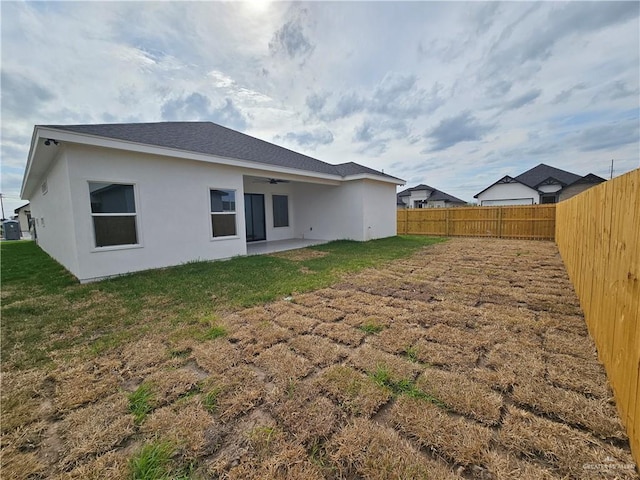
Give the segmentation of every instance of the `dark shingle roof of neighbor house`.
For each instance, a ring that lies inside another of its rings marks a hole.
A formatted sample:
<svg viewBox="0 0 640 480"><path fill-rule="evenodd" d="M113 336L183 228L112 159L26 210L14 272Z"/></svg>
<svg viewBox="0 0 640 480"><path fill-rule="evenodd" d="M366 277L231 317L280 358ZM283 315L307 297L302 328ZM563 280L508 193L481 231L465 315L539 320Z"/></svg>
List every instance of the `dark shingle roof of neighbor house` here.
<svg viewBox="0 0 640 480"><path fill-rule="evenodd" d="M546 180L553 179L561 183L563 188L593 174L589 174L585 177L544 164L540 164L515 177L505 176L490 185L475 195L474 198L476 198L481 194L498 183L505 179L514 180L535 190Z"/></svg>
<svg viewBox="0 0 640 480"><path fill-rule="evenodd" d="M573 173L543 164L539 164L539 165L530 169L515 177L516 180L532 188L537 188L541 183L550 178L554 179L565 185L567 185L574 182L582 177Z"/></svg>
<svg viewBox="0 0 640 480"><path fill-rule="evenodd" d="M606 179L591 173L590 173L582 177L581 177L570 185L583 184L597 184L602 183L606 181Z"/></svg>
<svg viewBox="0 0 640 480"><path fill-rule="evenodd" d="M459 203L466 204L467 202L444 192L424 184L420 184L415 187L410 188L398 193L398 197L410 196L411 192L415 191L428 190L434 192L429 196L428 200L433 201L439 201L443 200L446 202Z"/></svg>
<svg viewBox="0 0 640 480"><path fill-rule="evenodd" d="M185 151L254 162L269 165L297 169L319 173L343 176L359 174L371 174L398 180L397 178L352 162L334 165L316 159L256 138L211 122L161 122L157 123L133 123L82 125L43 125L43 127L150 145L176 149Z"/></svg>
<svg viewBox="0 0 640 480"><path fill-rule="evenodd" d="M427 185L423 184L422 184L417 185L417 186L406 189L398 193L399 196L410 196L411 192L414 191L428 190L435 191L436 189Z"/></svg>
<svg viewBox="0 0 640 480"><path fill-rule="evenodd" d="M429 198L428 200L433 201L437 201L444 200L445 202L458 203L466 204L467 202L458 198L441 191L435 190L433 194Z"/></svg>

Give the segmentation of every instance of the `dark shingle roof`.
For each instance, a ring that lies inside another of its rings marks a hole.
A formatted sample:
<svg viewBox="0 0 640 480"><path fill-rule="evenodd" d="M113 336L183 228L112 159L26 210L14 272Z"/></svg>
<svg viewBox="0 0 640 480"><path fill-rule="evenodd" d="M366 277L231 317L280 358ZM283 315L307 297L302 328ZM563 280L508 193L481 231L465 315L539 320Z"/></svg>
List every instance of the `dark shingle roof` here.
<svg viewBox="0 0 640 480"><path fill-rule="evenodd" d="M446 202L461 203L466 204L467 202L444 192L424 184L420 184L415 187L409 188L398 193L397 196L400 197L410 196L411 192L415 191L419 191L426 190L432 191L432 193L427 199L427 201L439 201L443 200Z"/></svg>
<svg viewBox="0 0 640 480"><path fill-rule="evenodd" d="M409 196L411 192L416 191L427 190L436 191L436 189L427 185L423 184L420 184L415 187L409 188L398 193L399 196Z"/></svg>
<svg viewBox="0 0 640 480"><path fill-rule="evenodd" d="M439 201L444 200L445 202L460 203L466 204L467 202L458 198L441 191L435 190L433 194L429 197L428 201Z"/></svg>
<svg viewBox="0 0 640 480"><path fill-rule="evenodd" d="M137 123L78 125L44 125L43 127L137 143L170 148L191 152L254 162L268 165L342 176L358 173L368 173L393 179L397 178L351 162L339 165L333 165L219 125L211 122L160 122L158 123Z"/></svg>
<svg viewBox="0 0 640 480"><path fill-rule="evenodd" d="M539 164L539 165L515 177L516 180L534 189L538 187L541 183L550 178L557 180L565 186L574 182L581 178L581 176L576 174L553 167L543 164Z"/></svg>
<svg viewBox="0 0 640 480"><path fill-rule="evenodd" d="M580 178L572 183L572 185L581 184L598 184L607 181L603 178L591 173L590 173Z"/></svg>

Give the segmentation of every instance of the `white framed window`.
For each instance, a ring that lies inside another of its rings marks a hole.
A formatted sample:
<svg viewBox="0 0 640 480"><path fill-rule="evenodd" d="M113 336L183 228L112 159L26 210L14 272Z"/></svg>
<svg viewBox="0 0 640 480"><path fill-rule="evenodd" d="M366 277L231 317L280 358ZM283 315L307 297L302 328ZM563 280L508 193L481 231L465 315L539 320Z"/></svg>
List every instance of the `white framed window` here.
<svg viewBox="0 0 640 480"><path fill-rule="evenodd" d="M138 245L139 241L137 229L137 217L135 199L134 184L127 184L89 181L91 210L96 248L125 245Z"/></svg>
<svg viewBox="0 0 640 480"><path fill-rule="evenodd" d="M274 227L289 227L289 221L288 196L284 195L272 195L273 209L273 217Z"/></svg>
<svg viewBox="0 0 640 480"><path fill-rule="evenodd" d="M212 231L212 236L215 238L233 236L237 236L236 213L236 191L228 189L210 189L210 211Z"/></svg>

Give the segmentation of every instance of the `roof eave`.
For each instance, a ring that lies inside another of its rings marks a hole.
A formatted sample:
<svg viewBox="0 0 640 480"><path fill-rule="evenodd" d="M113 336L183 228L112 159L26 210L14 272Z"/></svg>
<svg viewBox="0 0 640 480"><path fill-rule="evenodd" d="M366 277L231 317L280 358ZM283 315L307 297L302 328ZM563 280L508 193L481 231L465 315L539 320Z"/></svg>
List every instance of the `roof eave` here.
<svg viewBox="0 0 640 480"><path fill-rule="evenodd" d="M345 181L361 180L364 179L373 180L387 183L391 183L397 185L405 185L405 180L394 177L387 175L377 175L369 173L360 173L358 174L348 175L343 177L344 182Z"/></svg>

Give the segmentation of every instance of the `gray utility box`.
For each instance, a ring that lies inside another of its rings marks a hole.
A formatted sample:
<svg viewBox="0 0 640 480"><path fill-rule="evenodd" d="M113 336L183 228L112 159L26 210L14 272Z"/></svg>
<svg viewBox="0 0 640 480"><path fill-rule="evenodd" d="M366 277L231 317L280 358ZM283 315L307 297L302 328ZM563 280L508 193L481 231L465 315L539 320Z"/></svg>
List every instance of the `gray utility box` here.
<svg viewBox="0 0 640 480"><path fill-rule="evenodd" d="M3 222L3 228L4 236L5 240L20 240L21 236L20 226L18 221L12 220L8 220Z"/></svg>

